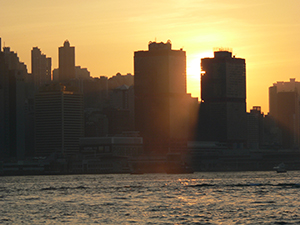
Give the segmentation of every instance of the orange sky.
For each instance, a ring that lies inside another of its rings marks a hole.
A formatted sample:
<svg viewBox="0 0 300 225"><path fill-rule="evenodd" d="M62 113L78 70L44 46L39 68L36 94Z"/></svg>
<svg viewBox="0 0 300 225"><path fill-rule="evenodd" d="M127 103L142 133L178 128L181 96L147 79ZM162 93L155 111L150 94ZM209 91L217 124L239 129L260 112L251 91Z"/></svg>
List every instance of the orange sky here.
<svg viewBox="0 0 300 225"><path fill-rule="evenodd" d="M288 81L290 77L300 81L300 0L202 0L154 0L150 1L138 0L125 1L121 0L90 0L86 1L78 0L54 0L50 1L32 0L21 1L15 0L0 0L1 9L0 18L0 36L4 44L19 54L20 60L26 63L30 72L30 52L33 47L37 46L48 56L52 57L54 69L58 64L58 48L67 39L75 46L76 58L76 65L88 68L94 78L101 75L112 76L118 72L122 74L133 73L133 55L136 50L147 50L148 41L164 41L171 40L173 49L183 48L187 53L187 67L188 91L195 97L200 97L200 58L212 56L214 47L227 47L233 49L233 54L246 60L247 92L247 110L259 104L264 112L268 112L268 87L277 81Z"/></svg>

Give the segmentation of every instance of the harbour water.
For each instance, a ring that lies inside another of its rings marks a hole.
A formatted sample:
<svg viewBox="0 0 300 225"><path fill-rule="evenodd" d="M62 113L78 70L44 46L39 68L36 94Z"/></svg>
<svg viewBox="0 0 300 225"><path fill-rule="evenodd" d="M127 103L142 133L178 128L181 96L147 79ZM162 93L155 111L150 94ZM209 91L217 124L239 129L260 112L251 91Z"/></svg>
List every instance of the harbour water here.
<svg viewBox="0 0 300 225"><path fill-rule="evenodd" d="M300 171L290 171L283 173L271 172L242 172L178 174L145 174L139 175L121 174L111 175L23 176L0 177L0 224L132 224L300 224L300 203L299 199L300 183Z"/></svg>

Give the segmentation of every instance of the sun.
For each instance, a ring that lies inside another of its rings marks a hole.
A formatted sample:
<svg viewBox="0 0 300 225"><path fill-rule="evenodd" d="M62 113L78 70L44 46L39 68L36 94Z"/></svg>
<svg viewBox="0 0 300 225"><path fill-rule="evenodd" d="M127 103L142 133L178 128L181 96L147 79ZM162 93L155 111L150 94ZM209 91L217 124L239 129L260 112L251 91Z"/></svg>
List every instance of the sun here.
<svg viewBox="0 0 300 225"><path fill-rule="evenodd" d="M196 53L189 55L188 54L187 61L187 75L194 76L199 76L201 71L200 70L200 63L202 58L210 57L214 57L213 54L214 54L212 50L211 52L206 52Z"/></svg>
<svg viewBox="0 0 300 225"><path fill-rule="evenodd" d="M192 94L193 97L198 97L200 100L200 76L201 70L200 66L201 58L212 57L213 57L213 51L209 52L203 52L191 54L187 56L187 92Z"/></svg>

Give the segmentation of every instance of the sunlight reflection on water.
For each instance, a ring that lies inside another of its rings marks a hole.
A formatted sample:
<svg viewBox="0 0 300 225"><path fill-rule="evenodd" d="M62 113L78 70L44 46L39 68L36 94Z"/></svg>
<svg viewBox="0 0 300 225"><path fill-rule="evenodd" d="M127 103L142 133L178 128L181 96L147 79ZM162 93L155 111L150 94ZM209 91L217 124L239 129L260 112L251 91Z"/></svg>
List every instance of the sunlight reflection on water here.
<svg viewBox="0 0 300 225"><path fill-rule="evenodd" d="M249 224L300 223L300 206L298 198L300 188L299 181L300 172L294 171L284 174L279 174L272 172L205 173L184 174L180 175L155 174L133 175L126 174L120 175L85 175L49 176L0 177L0 224L17 224L21 223L36 224L68 223L73 224L79 223L90 224L128 224L132 223L141 224L218 224L222 223L229 224Z"/></svg>

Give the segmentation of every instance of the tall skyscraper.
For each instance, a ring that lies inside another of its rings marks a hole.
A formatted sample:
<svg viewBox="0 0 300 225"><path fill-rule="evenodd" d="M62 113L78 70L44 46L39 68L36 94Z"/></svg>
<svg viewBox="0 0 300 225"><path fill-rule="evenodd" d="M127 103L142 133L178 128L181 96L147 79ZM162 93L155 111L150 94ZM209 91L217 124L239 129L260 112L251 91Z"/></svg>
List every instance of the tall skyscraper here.
<svg viewBox="0 0 300 225"><path fill-rule="evenodd" d="M272 119L274 119L277 125L281 129L282 137L282 146L285 148L299 148L300 120L300 111L299 107L300 99L300 82L296 82L295 79L290 79L290 82L278 82L273 84L273 86L269 87L269 113Z"/></svg>
<svg viewBox="0 0 300 225"><path fill-rule="evenodd" d="M189 130L189 109L191 101L191 97L186 94L186 53L182 49L178 50L172 50L170 40L166 43L162 43L150 42L148 51L136 51L134 54L134 84L135 106L135 122L136 128L144 139L145 147L145 151L168 152L173 141L174 142L188 139Z"/></svg>
<svg viewBox="0 0 300 225"><path fill-rule="evenodd" d="M0 51L0 158L6 158L23 159L25 155L25 135L26 129L25 125L26 107L26 86L25 82L27 74L27 69L25 64L19 61L17 54L12 51L11 52L9 47L4 47L2 51Z"/></svg>
<svg viewBox="0 0 300 225"><path fill-rule="evenodd" d="M46 55L42 54L40 49L38 47L34 47L31 52L32 74L34 85L36 90L42 85L50 83L51 79L51 59L50 57L46 57Z"/></svg>
<svg viewBox="0 0 300 225"><path fill-rule="evenodd" d="M253 149L259 149L264 143L264 115L261 111L261 107L259 106L254 106L250 111L250 113L247 113L247 144L248 148Z"/></svg>
<svg viewBox="0 0 300 225"><path fill-rule="evenodd" d="M61 47L59 47L59 81L62 82L67 81L76 77L75 68L75 47L71 47L69 41L67 40L63 43L65 44Z"/></svg>
<svg viewBox="0 0 300 225"><path fill-rule="evenodd" d="M200 121L199 128L200 132L199 136L200 140L225 142L230 145L241 144L245 144L247 136L246 130L246 82L245 59L232 57L232 52L221 50L214 52L214 58L205 58L201 59L201 68L204 73L201 75L201 96L202 100L200 108Z"/></svg>
<svg viewBox="0 0 300 225"><path fill-rule="evenodd" d="M296 91L299 97L299 101L300 99L300 82L296 81L295 78L291 78L289 82L279 81L273 84L273 86L269 87L269 110L270 116L274 117L272 118L277 118L278 108L278 104L277 97L278 93L283 92L294 92Z"/></svg>
<svg viewBox="0 0 300 225"><path fill-rule="evenodd" d="M59 152L69 156L77 154L79 150L79 138L84 136L83 101L83 96L77 91L70 87L61 84L57 84L53 84L47 85L40 89L39 93L36 94L35 99L35 151L37 156L48 156L55 152Z"/></svg>

